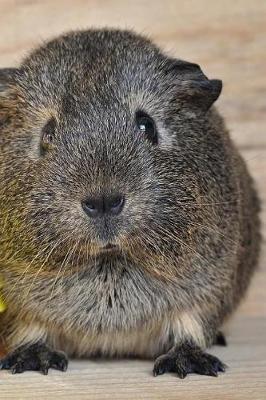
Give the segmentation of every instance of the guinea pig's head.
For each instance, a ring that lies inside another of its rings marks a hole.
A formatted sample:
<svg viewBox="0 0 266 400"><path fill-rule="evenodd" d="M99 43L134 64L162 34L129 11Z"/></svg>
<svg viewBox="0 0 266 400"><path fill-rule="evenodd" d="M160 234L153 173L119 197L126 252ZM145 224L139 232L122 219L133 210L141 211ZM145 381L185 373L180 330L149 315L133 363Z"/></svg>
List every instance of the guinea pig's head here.
<svg viewBox="0 0 266 400"><path fill-rule="evenodd" d="M221 81L207 79L198 65L168 58L148 40L126 31L97 30L67 34L46 44L32 53L19 68L2 70L0 77L1 130L0 135L0 188L2 236L1 255L15 262L24 261L45 265L55 268L64 263L83 265L96 258L121 256L151 265L159 264L165 254L176 254L188 239L197 215L197 208L193 208L202 193L200 172L193 161L206 132L211 106L220 94Z"/></svg>

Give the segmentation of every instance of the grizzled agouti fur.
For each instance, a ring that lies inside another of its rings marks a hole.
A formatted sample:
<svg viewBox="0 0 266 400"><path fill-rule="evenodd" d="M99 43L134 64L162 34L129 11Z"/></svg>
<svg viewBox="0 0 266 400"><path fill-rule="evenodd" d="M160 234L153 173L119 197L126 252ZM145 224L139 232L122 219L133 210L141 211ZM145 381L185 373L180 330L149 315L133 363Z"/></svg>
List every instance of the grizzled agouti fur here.
<svg viewBox="0 0 266 400"><path fill-rule="evenodd" d="M2 291L7 307L0 320L1 335L9 352L0 366L18 373L28 369L47 371L49 367L66 370L68 356L133 356L155 358L154 375L174 370L181 378L191 372L212 375L224 370L224 364L204 351L215 342L220 326L236 307L246 290L256 265L260 241L257 197L245 164L230 139L222 119L212 105L221 92L221 80L208 80L198 65L168 57L148 40L131 32L115 30L90 30L70 33L49 42L26 58L19 68L0 70L0 271L4 284Z"/></svg>

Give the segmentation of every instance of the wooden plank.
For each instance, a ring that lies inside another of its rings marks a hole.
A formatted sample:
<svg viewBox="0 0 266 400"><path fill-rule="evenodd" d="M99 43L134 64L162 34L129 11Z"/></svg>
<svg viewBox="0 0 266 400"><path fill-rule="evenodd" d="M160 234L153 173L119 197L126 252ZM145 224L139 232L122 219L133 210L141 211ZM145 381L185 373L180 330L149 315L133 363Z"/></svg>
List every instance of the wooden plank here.
<svg viewBox="0 0 266 400"><path fill-rule="evenodd" d="M180 380L171 374L155 378L151 376L152 362L135 360L125 361L72 361L68 372L64 374L52 370L48 376L42 376L37 373L29 372L15 377L8 373L2 373L1 378L1 399L27 399L31 398L48 399L54 398L71 399L152 399L190 399L194 398L201 399L263 399L266 392L266 351L264 334L266 327L265 319L257 318L255 325L253 318L245 318L238 315L230 329L229 344L227 348L213 348L212 353L218 355L230 366L226 374L215 378L192 375L184 380Z"/></svg>

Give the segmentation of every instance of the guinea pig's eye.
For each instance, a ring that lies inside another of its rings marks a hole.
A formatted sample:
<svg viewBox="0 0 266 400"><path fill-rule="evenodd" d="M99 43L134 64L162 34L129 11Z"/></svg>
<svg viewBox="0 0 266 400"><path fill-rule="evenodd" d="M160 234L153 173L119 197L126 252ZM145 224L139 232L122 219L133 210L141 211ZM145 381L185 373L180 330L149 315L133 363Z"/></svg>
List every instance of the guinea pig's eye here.
<svg viewBox="0 0 266 400"><path fill-rule="evenodd" d="M56 123L55 118L51 118L44 126L42 129L41 138L41 145L40 143L41 151L41 155L43 155L50 147L53 143L55 135L55 133Z"/></svg>
<svg viewBox="0 0 266 400"><path fill-rule="evenodd" d="M141 111L137 111L136 114L136 123L139 130L141 132L146 135L146 136L151 143L155 145L156 144L158 144L158 137L157 130L155 124L153 120L150 116L145 113Z"/></svg>

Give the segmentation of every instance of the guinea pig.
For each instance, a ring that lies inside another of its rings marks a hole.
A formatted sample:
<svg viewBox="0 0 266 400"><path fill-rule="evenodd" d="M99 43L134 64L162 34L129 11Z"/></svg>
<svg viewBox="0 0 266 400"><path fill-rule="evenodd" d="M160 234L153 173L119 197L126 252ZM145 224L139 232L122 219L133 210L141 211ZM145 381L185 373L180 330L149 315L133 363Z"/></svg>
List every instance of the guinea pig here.
<svg viewBox="0 0 266 400"><path fill-rule="evenodd" d="M0 272L3 285L1 290L6 306L0 318L0 331L7 353L1 362L1 368L19 372L36 369L48 374L49 367L65 371L70 357L134 357L155 359L153 375L174 372L182 379L189 373L215 376L225 370L225 364L205 350L215 342L224 340L219 329L235 309L245 293L256 265L260 246L259 203L254 185L243 160L230 138L222 118L213 106L222 91L221 80L208 79L197 64L171 58L149 40L130 31L105 29L70 32L48 42L31 53L18 68L1 69L0 76Z"/></svg>

